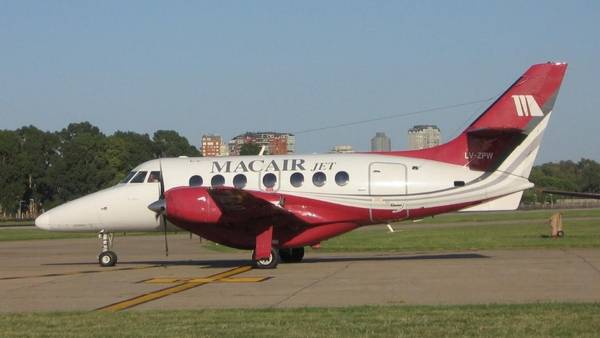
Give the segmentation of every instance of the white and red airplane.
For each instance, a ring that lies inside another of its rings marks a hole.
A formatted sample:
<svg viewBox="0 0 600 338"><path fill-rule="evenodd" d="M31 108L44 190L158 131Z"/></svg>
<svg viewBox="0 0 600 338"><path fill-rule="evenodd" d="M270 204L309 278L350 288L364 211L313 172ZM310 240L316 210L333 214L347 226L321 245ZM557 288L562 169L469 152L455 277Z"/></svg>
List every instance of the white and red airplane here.
<svg viewBox="0 0 600 338"><path fill-rule="evenodd" d="M456 211L513 210L517 208L523 191L533 186L528 179L567 67L566 63L546 63L531 66L521 77L463 132L448 143L428 149L374 153L219 157L215 158L167 158L151 160L138 166L120 183L115 186L77 199L45 212L34 221L37 227L53 231L98 231L103 244L98 263L103 266L113 266L117 260L116 254L110 251L112 232L162 230L168 223L215 242L235 248L253 250L254 265L261 268L273 268L280 262L297 262L302 260L305 246L314 246L325 240L363 226L418 218Z"/></svg>

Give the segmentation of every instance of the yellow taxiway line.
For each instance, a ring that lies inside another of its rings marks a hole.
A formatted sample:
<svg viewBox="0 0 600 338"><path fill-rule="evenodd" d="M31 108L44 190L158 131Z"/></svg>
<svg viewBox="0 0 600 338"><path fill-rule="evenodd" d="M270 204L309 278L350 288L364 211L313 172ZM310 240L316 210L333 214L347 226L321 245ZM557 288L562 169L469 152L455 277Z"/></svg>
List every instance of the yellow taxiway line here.
<svg viewBox="0 0 600 338"><path fill-rule="evenodd" d="M271 277L234 277L222 278L218 280L214 280L210 278L193 278L183 279L163 277L158 277L139 282L139 283L154 284L173 284L186 282L201 283L219 282L232 283L252 283L261 282L266 280Z"/></svg>
<svg viewBox="0 0 600 338"><path fill-rule="evenodd" d="M187 290L206 284L217 281L221 281L228 278L248 271L253 268L250 266L242 266L232 269L203 278L186 280L176 285L141 295L119 302L99 308L95 311L117 312L123 310L164 297Z"/></svg>

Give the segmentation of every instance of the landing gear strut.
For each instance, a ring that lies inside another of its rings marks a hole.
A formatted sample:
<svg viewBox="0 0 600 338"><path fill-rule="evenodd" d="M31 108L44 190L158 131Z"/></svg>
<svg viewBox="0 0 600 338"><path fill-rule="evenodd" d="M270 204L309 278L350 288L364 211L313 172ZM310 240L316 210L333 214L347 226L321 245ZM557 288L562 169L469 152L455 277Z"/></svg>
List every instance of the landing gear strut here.
<svg viewBox="0 0 600 338"><path fill-rule="evenodd" d="M304 256L304 247L300 247L298 248L287 248L279 249L279 255L281 259L282 262L289 263L296 263L301 262Z"/></svg>
<svg viewBox="0 0 600 338"><path fill-rule="evenodd" d="M99 264L103 267L109 267L114 266L117 262L117 254L110 250L112 246L113 234L109 233L103 230L98 234L98 238L102 241L102 250L98 257Z"/></svg>
<svg viewBox="0 0 600 338"><path fill-rule="evenodd" d="M277 250L272 247L273 230L273 226L271 225L261 229L261 230L256 237L255 246L252 257L254 264L255 268L266 269L273 269L279 264L280 258Z"/></svg>

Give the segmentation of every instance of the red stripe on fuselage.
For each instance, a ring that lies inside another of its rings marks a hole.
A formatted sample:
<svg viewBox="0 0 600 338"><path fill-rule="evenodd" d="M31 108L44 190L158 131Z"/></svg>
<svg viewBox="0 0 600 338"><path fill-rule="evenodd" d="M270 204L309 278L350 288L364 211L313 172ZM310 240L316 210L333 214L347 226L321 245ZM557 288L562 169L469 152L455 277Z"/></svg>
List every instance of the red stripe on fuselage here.
<svg viewBox="0 0 600 338"><path fill-rule="evenodd" d="M329 223L325 217L318 217L320 224L291 225L279 223L274 223L273 235L274 247L278 248L299 247L312 245L355 229L360 226L378 224L409 219L416 219L454 211L478 204L485 201L479 201L427 208L419 208L404 210L400 213L385 209L372 209L343 206L318 200L302 199L306 201L313 201L310 209L312 214L325 213L331 218ZM257 225L252 223L244 224L218 223L189 223L174 221L176 225L211 241L228 246L241 249L254 249L257 233ZM350 219L347 214L350 209L353 215L364 215L355 219ZM295 197L293 196L286 196L286 199ZM308 207L303 210L308 213ZM347 221L338 221L343 219Z"/></svg>

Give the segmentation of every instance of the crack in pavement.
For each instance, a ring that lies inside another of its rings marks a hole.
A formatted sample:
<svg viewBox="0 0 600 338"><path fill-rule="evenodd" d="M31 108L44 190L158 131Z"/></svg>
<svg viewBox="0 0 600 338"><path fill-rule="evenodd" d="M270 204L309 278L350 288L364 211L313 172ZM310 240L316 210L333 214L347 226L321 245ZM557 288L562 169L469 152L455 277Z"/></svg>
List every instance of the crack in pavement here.
<svg viewBox="0 0 600 338"><path fill-rule="evenodd" d="M351 265L355 262L349 262L342 267L318 279L313 282L298 289L290 294L289 296L285 297L281 300L271 305L270 308L274 308L289 300L297 295L303 291L316 285L345 270Z"/></svg>
<svg viewBox="0 0 600 338"><path fill-rule="evenodd" d="M562 249L563 252L568 253L575 256L580 259L594 270L600 274L600 268L597 267L592 263L585 258L585 257L578 254L574 252L572 252L566 249Z"/></svg>

